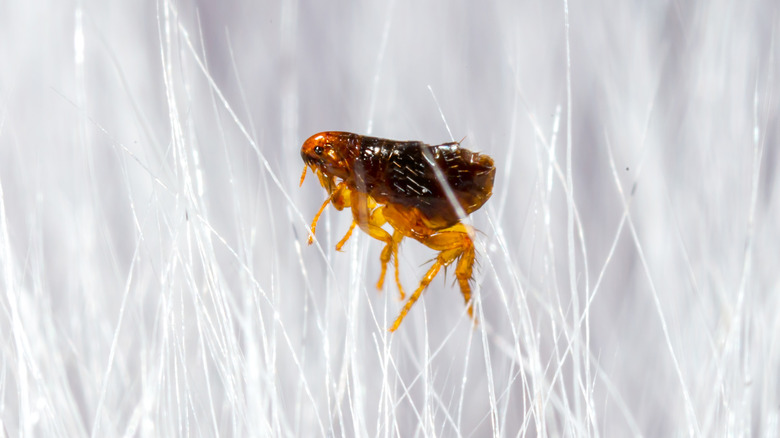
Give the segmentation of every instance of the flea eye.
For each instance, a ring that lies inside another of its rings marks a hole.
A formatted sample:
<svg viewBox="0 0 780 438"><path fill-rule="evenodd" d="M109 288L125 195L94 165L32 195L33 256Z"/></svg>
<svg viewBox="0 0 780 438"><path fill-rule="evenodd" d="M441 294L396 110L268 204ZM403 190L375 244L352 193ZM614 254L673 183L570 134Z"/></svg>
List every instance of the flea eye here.
<svg viewBox="0 0 780 438"><path fill-rule="evenodd" d="M321 155L323 151L323 147L318 145L319 146L315 146L314 151L317 155Z"/></svg>

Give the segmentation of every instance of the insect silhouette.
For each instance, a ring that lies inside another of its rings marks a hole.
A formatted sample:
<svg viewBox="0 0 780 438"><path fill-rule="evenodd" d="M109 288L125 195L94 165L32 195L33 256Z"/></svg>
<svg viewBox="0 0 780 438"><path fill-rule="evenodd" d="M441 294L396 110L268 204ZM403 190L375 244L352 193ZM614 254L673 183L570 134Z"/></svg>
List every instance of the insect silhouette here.
<svg viewBox="0 0 780 438"><path fill-rule="evenodd" d="M313 219L308 244L312 243L318 219L329 203L339 211L349 207L353 217L352 224L346 234L335 247L340 251L357 226L370 236L385 243L380 256L381 272L377 285L381 291L389 262L393 258L396 282L402 301L406 295L399 279L398 252L401 241L406 237L414 239L438 252L436 259L406 303L389 330L395 331L414 304L442 267L456 263L455 275L468 309L469 316L473 319L470 284L476 255L470 228L461 222L461 214L467 215L479 209L491 196L495 173L493 158L460 147L460 141L431 146L417 141L398 141L365 136L346 132L331 131L314 134L303 143L301 155L305 165L300 182L302 186L309 166L329 195ZM392 235L383 228L388 223L393 229Z"/></svg>

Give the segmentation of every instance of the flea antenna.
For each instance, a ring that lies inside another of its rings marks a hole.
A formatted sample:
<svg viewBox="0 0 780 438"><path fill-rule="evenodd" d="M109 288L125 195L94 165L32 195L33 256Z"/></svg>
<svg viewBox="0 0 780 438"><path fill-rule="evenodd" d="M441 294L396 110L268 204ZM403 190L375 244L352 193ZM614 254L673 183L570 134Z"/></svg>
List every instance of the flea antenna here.
<svg viewBox="0 0 780 438"><path fill-rule="evenodd" d="M299 186L299 187L302 186L303 183L305 178L308 167L306 164L304 167L304 169L300 179Z"/></svg>

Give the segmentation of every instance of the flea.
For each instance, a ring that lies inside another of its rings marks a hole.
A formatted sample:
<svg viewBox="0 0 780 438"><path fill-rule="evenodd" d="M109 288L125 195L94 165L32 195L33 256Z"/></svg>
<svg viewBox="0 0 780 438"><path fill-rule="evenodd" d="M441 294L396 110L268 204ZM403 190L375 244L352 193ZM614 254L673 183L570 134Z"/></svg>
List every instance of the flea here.
<svg viewBox="0 0 780 438"><path fill-rule="evenodd" d="M388 264L392 257L395 273L395 279L402 301L406 296L399 280L398 253L400 242L407 236L438 252L436 259L407 301L389 330L395 331L422 293L442 268L455 263L455 275L467 307L469 316L473 319L473 306L471 300L471 284L476 256L470 228L462 223L460 214L470 214L480 208L491 197L495 174L494 160L487 155L473 152L461 147L458 141L433 146L417 141L398 141L334 131L315 134L305 141L301 149L301 155L305 165L300 184L304 181L307 169L311 168L329 195L313 219L308 243L311 244L319 217L329 203L337 209L351 208L353 221L345 236L335 246L340 251L357 226L367 234L385 244L380 256L381 272L377 287L380 291L383 286ZM382 227L388 223L392 229L392 234Z"/></svg>

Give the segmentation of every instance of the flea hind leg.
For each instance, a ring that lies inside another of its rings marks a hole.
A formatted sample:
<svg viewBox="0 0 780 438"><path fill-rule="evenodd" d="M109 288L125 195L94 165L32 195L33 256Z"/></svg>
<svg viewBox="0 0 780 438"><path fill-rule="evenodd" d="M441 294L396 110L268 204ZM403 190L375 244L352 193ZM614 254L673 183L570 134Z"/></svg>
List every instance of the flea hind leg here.
<svg viewBox="0 0 780 438"><path fill-rule="evenodd" d="M466 227L460 224L439 233L418 239L422 243L435 250L440 251L433 265L422 279L418 287L403 307L398 317L390 328L391 333L397 329L406 315L423 292L438 273L441 267L450 265L457 260L455 274L467 307L468 314L473 321L473 306L471 302L471 290L470 283L473 272L473 264L475 260L475 249Z"/></svg>

